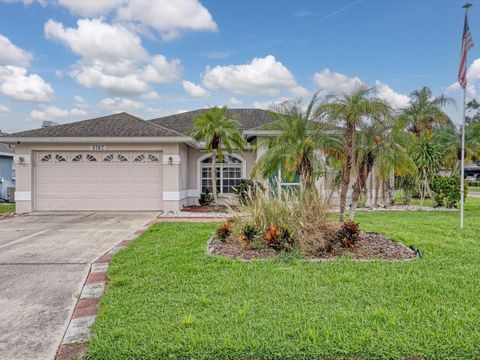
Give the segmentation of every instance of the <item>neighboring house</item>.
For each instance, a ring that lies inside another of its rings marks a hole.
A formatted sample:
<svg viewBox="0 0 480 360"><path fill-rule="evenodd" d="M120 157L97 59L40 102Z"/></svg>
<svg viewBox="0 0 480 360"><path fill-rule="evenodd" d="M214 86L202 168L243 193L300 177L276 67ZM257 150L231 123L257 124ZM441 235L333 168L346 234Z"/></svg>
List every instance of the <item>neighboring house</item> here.
<svg viewBox="0 0 480 360"><path fill-rule="evenodd" d="M196 203L200 194L212 183L210 169L211 155L205 152L203 145L193 140L189 135L196 115L207 110L198 110L147 121L126 113L122 113L78 122L41 128L3 136L0 141L16 145L15 159L17 184L15 195L18 213L37 211L95 211L108 210L179 211L184 205ZM250 147L242 154L231 154L225 157L225 162L217 165L218 171L219 195L222 202L233 194L233 187L237 186L242 178L247 178L258 156ZM250 144L255 143L258 136L267 135L264 131L255 129L271 121L267 111L256 109L230 109L229 114L237 119L242 132Z"/></svg>
<svg viewBox="0 0 480 360"><path fill-rule="evenodd" d="M8 188L15 188L15 172L13 160L14 156L14 146L2 143L0 143L0 201L12 201L14 200L9 198L9 193ZM0 131L0 136L7 135Z"/></svg>

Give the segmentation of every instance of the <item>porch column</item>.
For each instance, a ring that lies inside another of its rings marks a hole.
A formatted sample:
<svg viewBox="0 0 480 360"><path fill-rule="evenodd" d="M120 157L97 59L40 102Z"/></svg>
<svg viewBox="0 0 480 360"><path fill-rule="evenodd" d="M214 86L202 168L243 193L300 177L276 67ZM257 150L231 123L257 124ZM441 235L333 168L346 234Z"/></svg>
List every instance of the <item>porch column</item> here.
<svg viewBox="0 0 480 360"><path fill-rule="evenodd" d="M33 176L32 155L31 150L29 147L21 145L17 145L15 149L15 154L14 159L16 174L16 187L15 194L16 212L19 214L28 213L33 211L33 181Z"/></svg>

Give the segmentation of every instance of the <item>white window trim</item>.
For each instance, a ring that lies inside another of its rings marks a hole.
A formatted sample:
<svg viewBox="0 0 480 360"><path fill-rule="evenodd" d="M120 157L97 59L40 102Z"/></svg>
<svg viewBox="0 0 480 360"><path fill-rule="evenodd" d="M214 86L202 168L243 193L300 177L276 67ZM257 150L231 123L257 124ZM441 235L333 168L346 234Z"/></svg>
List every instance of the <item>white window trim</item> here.
<svg viewBox="0 0 480 360"><path fill-rule="evenodd" d="M201 156L197 159L197 189L198 196L200 196L202 188L201 181L202 161L212 156L212 153L208 153ZM245 158L238 154L234 153L226 153L223 155L227 155L235 158L241 161L241 172L242 170L241 178L244 179L246 178L246 162ZM232 194L227 194L219 193L218 195L222 197L228 197L234 195Z"/></svg>

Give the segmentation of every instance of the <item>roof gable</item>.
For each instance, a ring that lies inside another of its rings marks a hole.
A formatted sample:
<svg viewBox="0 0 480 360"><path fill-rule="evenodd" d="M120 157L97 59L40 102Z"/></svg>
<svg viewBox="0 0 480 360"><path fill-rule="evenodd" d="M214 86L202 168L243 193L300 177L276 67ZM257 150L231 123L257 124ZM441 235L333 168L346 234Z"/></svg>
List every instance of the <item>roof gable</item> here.
<svg viewBox="0 0 480 360"><path fill-rule="evenodd" d="M168 129L160 125L146 121L130 114L123 112L117 114L86 120L65 124L20 132L8 135L8 137L178 137L183 135L173 130Z"/></svg>
<svg viewBox="0 0 480 360"><path fill-rule="evenodd" d="M196 110L149 120L149 122L169 128L185 135L189 134L192 131L195 118L198 115L209 110L210 109L201 109ZM271 122L272 120L268 111L257 109L228 109L227 115L237 119L241 131L244 131L254 129Z"/></svg>

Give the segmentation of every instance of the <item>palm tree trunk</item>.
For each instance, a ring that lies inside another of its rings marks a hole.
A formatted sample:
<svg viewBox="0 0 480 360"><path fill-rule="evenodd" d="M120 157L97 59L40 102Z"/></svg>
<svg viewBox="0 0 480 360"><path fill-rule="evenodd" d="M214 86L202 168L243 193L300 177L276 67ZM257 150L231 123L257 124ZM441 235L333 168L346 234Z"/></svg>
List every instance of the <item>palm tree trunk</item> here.
<svg viewBox="0 0 480 360"><path fill-rule="evenodd" d="M211 175L212 181L212 192L215 204L216 204L218 199L217 182L216 169L217 149L213 149L213 152L211 166L212 177Z"/></svg>
<svg viewBox="0 0 480 360"><path fill-rule="evenodd" d="M350 184L350 177L353 160L354 149L355 145L355 124L351 121L347 121L347 124L344 137L344 164L342 174L341 182L340 205L340 210L339 219L340 223L344 223L344 215L346 207L348 189Z"/></svg>
<svg viewBox="0 0 480 360"><path fill-rule="evenodd" d="M356 213L360 196L362 192L365 188L367 179L371 170L373 166L374 158L369 152L363 159L359 167L357 178L355 183L353 187L352 200L350 211L350 220L354 220Z"/></svg>
<svg viewBox="0 0 480 360"><path fill-rule="evenodd" d="M375 195L374 204L377 208L378 206L378 202L380 187L380 180L378 176L376 176L375 179Z"/></svg>

